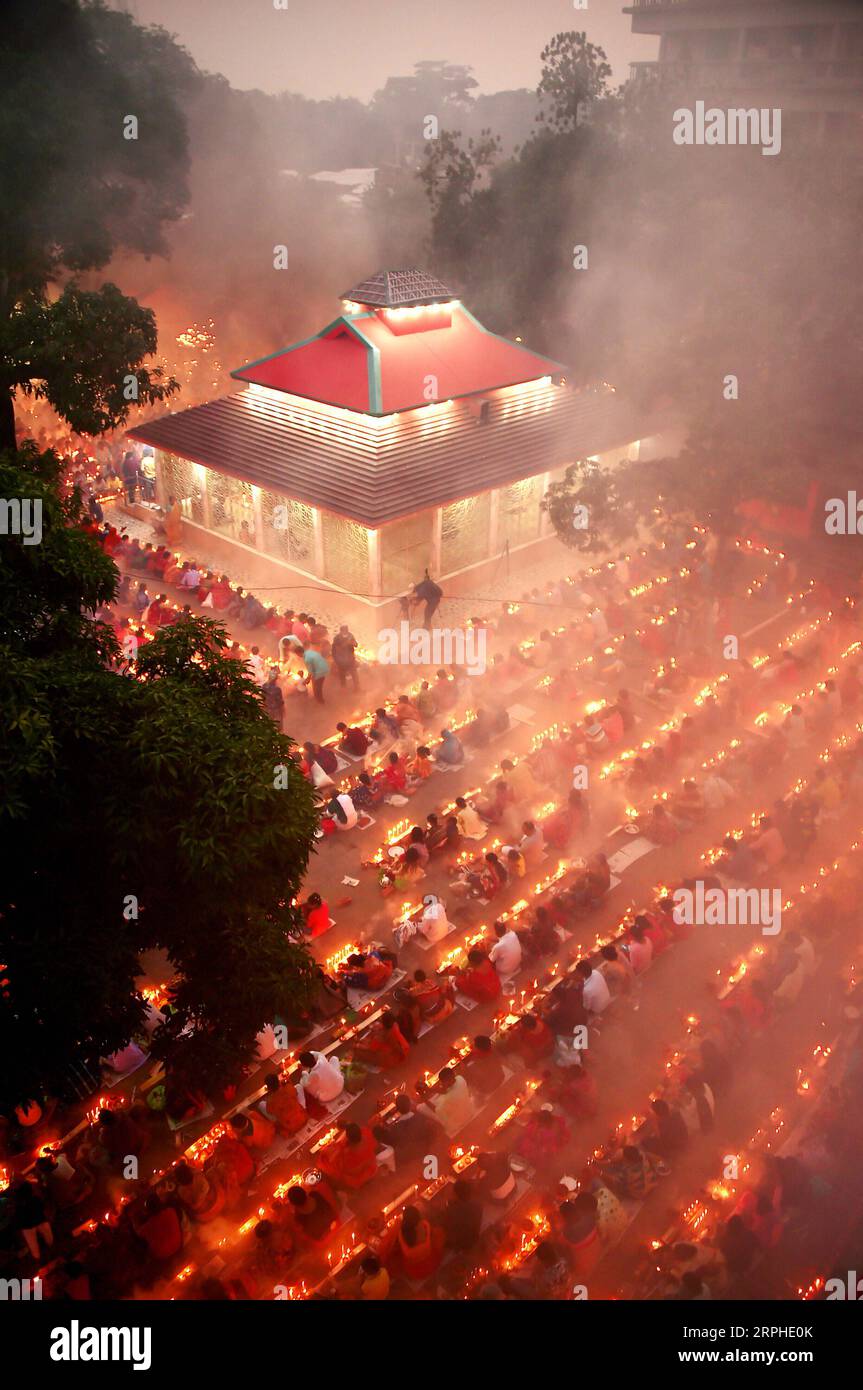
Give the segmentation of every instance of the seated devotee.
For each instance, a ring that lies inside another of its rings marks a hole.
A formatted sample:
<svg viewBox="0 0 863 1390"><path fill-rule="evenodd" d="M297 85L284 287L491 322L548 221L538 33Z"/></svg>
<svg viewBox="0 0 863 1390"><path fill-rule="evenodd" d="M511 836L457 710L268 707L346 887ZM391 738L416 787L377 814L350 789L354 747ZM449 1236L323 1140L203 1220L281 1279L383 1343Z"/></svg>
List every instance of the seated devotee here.
<svg viewBox="0 0 863 1390"><path fill-rule="evenodd" d="M377 992L384 988L392 976L397 960L396 954L381 947L375 947L365 953L352 953L338 968L340 976L349 988L373 992Z"/></svg>
<svg viewBox="0 0 863 1390"><path fill-rule="evenodd" d="M562 1068L554 1077L551 1087L550 1098L564 1109L573 1119L592 1119L598 1112L598 1090L595 1079L585 1063L582 1055L581 1065Z"/></svg>
<svg viewBox="0 0 863 1390"><path fill-rule="evenodd" d="M433 944L443 939L450 932L451 928L443 902L434 894L427 894L423 899L423 912L417 924L417 931L428 942Z"/></svg>
<svg viewBox="0 0 863 1390"><path fill-rule="evenodd" d="M637 1145L631 1143L624 1146L618 1155L599 1164L603 1178L617 1195L637 1200L646 1196L666 1172L663 1164Z"/></svg>
<svg viewBox="0 0 863 1390"><path fill-rule="evenodd" d="M397 845L390 850L390 857L391 863L389 873L396 887L400 890L406 889L425 878L426 874L422 857L416 846L410 844L406 850Z"/></svg>
<svg viewBox="0 0 863 1390"><path fill-rule="evenodd" d="M520 939L524 954L531 961L536 961L559 948L561 941L555 922L548 907L541 904L535 909L533 922L527 931L520 934Z"/></svg>
<svg viewBox="0 0 863 1390"><path fill-rule="evenodd" d="M477 1035L473 1040L472 1049L465 1062L465 1074L471 1089L485 1095L489 1095L504 1083L507 1074L502 1062L495 1052L491 1039L485 1035Z"/></svg>
<svg viewBox="0 0 863 1390"><path fill-rule="evenodd" d="M343 1092L345 1081L339 1060L336 1056L327 1057L323 1053L308 1050L299 1054L298 1060L302 1069L300 1081L305 1097L313 1099L321 1105L325 1105L338 1097Z"/></svg>
<svg viewBox="0 0 863 1390"><path fill-rule="evenodd" d="M387 795L402 795L407 787L407 771L405 761L396 751L392 751L388 755L379 777Z"/></svg>
<svg viewBox="0 0 863 1390"><path fill-rule="evenodd" d="M532 870L540 863L545 853L545 843L542 829L533 822L528 820L522 824L522 835L517 847L523 856L528 870Z"/></svg>
<svg viewBox="0 0 863 1390"><path fill-rule="evenodd" d="M515 798L513 793L505 781L499 779L493 784L492 794L489 800L477 806L477 811L488 824L499 824L509 808L514 802Z"/></svg>
<svg viewBox="0 0 863 1390"><path fill-rule="evenodd" d="M704 819L706 810L704 797L695 782L690 778L683 782L681 790L673 799L672 805L675 817L690 824L696 823Z"/></svg>
<svg viewBox="0 0 863 1390"><path fill-rule="evenodd" d="M494 1152L484 1152L477 1155L477 1175L476 1182L479 1196L483 1199L500 1204L506 1202L514 1193L516 1185L516 1178L511 1165L510 1156L507 1152L498 1150Z"/></svg>
<svg viewBox="0 0 863 1390"><path fill-rule="evenodd" d="M244 1266L244 1273L260 1291L260 1296L266 1296L290 1266L295 1252L295 1244L293 1234L286 1222L281 1223L264 1218L258 1222L253 1231L253 1249Z"/></svg>
<svg viewBox="0 0 863 1390"><path fill-rule="evenodd" d="M434 1088L430 1088L421 1083L419 1087L423 1106L427 1108L446 1133L452 1137L472 1118L474 1111L474 1103L467 1081L461 1071L457 1072L448 1066L439 1072L437 1084Z"/></svg>
<svg viewBox="0 0 863 1390"><path fill-rule="evenodd" d="M318 1166L334 1187L344 1187L352 1191L361 1188L375 1176L377 1171L377 1143L370 1129L350 1122L345 1127L340 1137L324 1148L317 1157Z"/></svg>
<svg viewBox="0 0 863 1390"><path fill-rule="evenodd" d="M440 736L441 740L435 756L437 763L448 766L460 766L464 760L464 750L460 741L453 732L448 729L443 729Z"/></svg>
<svg viewBox="0 0 863 1390"><path fill-rule="evenodd" d="M414 972L413 982L408 988L411 999L419 1004L423 1022L434 1025L447 1019L455 1008L454 994L450 980L442 975L428 976L425 971L419 969Z"/></svg>
<svg viewBox="0 0 863 1390"><path fill-rule="evenodd" d="M588 857L585 869L581 872L569 891L568 899L575 911L581 911L598 905L610 887L611 873L606 854L598 851Z"/></svg>
<svg viewBox="0 0 863 1390"><path fill-rule="evenodd" d="M716 866L722 874L740 883L750 883L759 871L759 867L751 848L744 841L729 834L723 840L723 854Z"/></svg>
<svg viewBox="0 0 863 1390"><path fill-rule="evenodd" d="M645 939L650 943L652 950L652 960L654 961L673 944L671 936L665 929L661 916L653 912L638 914L635 918L635 923L643 931Z"/></svg>
<svg viewBox="0 0 863 1390"><path fill-rule="evenodd" d="M326 1243L333 1229L338 1226L340 1218L338 1202L325 1181L308 1188L297 1184L288 1190L287 1201L291 1225L304 1242L313 1247L321 1247Z"/></svg>
<svg viewBox="0 0 863 1390"><path fill-rule="evenodd" d="M269 1119L274 1123L279 1134L291 1136L308 1124L309 1116L300 1100L297 1088L287 1077L282 1081L277 1073L271 1073L265 1077L266 1096L262 1102L262 1108Z"/></svg>
<svg viewBox="0 0 863 1390"><path fill-rule="evenodd" d="M399 1066L407 1057L410 1050L409 1044L400 1031L396 1016L386 1009L378 1022L371 1027L353 1046L353 1056L355 1060L367 1066L373 1066L385 1070Z"/></svg>
<svg viewBox="0 0 863 1390"><path fill-rule="evenodd" d="M383 1241L380 1254L387 1266L413 1282L423 1281L431 1276L439 1266L444 1255L445 1235L444 1227L429 1220L416 1206L408 1205L403 1208L400 1219L391 1226Z"/></svg>
<svg viewBox="0 0 863 1390"><path fill-rule="evenodd" d="M429 856L429 850L426 841L426 831L420 826L416 825L411 828L409 833L407 842L408 846L416 850L416 851L424 868L428 864Z"/></svg>
<svg viewBox="0 0 863 1390"><path fill-rule="evenodd" d="M656 802L645 815L637 817L639 828L644 835L656 845L670 845L676 842L679 833L676 825L661 802Z"/></svg>
<svg viewBox="0 0 863 1390"><path fill-rule="evenodd" d="M276 1135L276 1128L274 1122L259 1111L254 1109L233 1114L229 1122L235 1137L245 1144L256 1161L271 1147Z"/></svg>
<svg viewBox="0 0 863 1390"><path fill-rule="evenodd" d="M759 834L751 842L749 847L755 856L758 868L765 873L779 864L786 857L786 847L779 831L772 819L766 816L762 816L759 825Z"/></svg>
<svg viewBox="0 0 863 1390"><path fill-rule="evenodd" d="M354 829L358 825L359 815L352 796L346 792L342 792L330 799L325 808L325 814L333 819L338 830L347 831Z"/></svg>
<svg viewBox="0 0 863 1390"><path fill-rule="evenodd" d="M409 762L407 767L409 787L415 788L424 783L431 775L434 770L434 765L430 749L426 745L421 745L416 748L416 753Z"/></svg>
<svg viewBox="0 0 863 1390"><path fill-rule="evenodd" d="M598 1200L591 1191L580 1191L576 1197L563 1202L559 1208L556 1222L561 1238L568 1250L573 1277L582 1280L590 1273L603 1253L598 1216Z"/></svg>
<svg viewBox="0 0 863 1390"><path fill-rule="evenodd" d="M542 1170L550 1168L562 1155L570 1139L570 1128L563 1116L557 1114L550 1103L546 1103L528 1117L516 1147L519 1153L535 1169Z"/></svg>
<svg viewBox="0 0 863 1390"><path fill-rule="evenodd" d="M361 728L354 726L349 726L343 722L338 722L335 728L340 735L339 748L354 757L364 756L369 746L369 740L366 734Z"/></svg>
<svg viewBox="0 0 863 1390"><path fill-rule="evenodd" d="M646 1149L665 1158L672 1158L687 1147L689 1136L686 1124L679 1110L671 1106L663 1097L652 1100L651 1134L643 1139L643 1144Z"/></svg>
<svg viewBox="0 0 863 1390"><path fill-rule="evenodd" d="M185 1162L181 1161L173 1171L172 1176L176 1191L184 1209L194 1221L204 1224L213 1219L222 1211L225 1200L225 1191L216 1180L213 1171L206 1172Z"/></svg>
<svg viewBox="0 0 863 1390"><path fill-rule="evenodd" d="M330 920L328 903L322 899L320 893L312 892L300 907L305 921L305 929L313 939L330 929Z"/></svg>
<svg viewBox="0 0 863 1390"><path fill-rule="evenodd" d="M627 932L627 941L623 944L635 977L647 972L652 962L653 956L653 948L642 925L636 920Z"/></svg>
<svg viewBox="0 0 863 1390"><path fill-rule="evenodd" d="M359 774L357 785L352 788L350 795L356 811L365 813L382 802L384 797L384 788L373 781L372 776L365 771Z"/></svg>
<svg viewBox="0 0 863 1390"><path fill-rule="evenodd" d="M478 840L485 838L487 831L487 826L473 806L468 803L464 797L459 796L455 799L456 819L460 835L464 838Z"/></svg>
<svg viewBox="0 0 863 1390"><path fill-rule="evenodd" d="M523 758L516 763L509 759L502 759L501 764L501 771L508 787L512 792L516 801L529 801L537 794L538 788L537 783L532 774L527 759Z"/></svg>
<svg viewBox="0 0 863 1390"><path fill-rule="evenodd" d="M430 813L427 817L426 844L430 854L441 852L456 852L461 844L461 839L456 818L452 816L447 817L443 822L435 813Z"/></svg>
<svg viewBox="0 0 863 1390"><path fill-rule="evenodd" d="M431 688L429 682L424 680L421 684L415 700L415 705L423 723L429 722L438 711L438 702L436 694Z"/></svg>
<svg viewBox="0 0 863 1390"><path fill-rule="evenodd" d="M629 995L632 991L634 971L630 961L614 944L610 943L600 949L600 961L598 967L604 978L613 998Z"/></svg>
<svg viewBox="0 0 863 1390"><path fill-rule="evenodd" d="M549 1027L556 1036L570 1038L576 1028L585 1027L588 1022L588 1014L583 1001L583 979L575 973L563 979L548 996L544 1016Z"/></svg>
<svg viewBox="0 0 863 1390"><path fill-rule="evenodd" d="M526 1014L508 1030L501 1042L502 1051L512 1052L521 1057L528 1068L538 1064L554 1052L555 1036L551 1029L545 1021L533 1014Z"/></svg>
<svg viewBox="0 0 863 1390"><path fill-rule="evenodd" d="M446 1248L460 1252L467 1253L475 1247L479 1239L482 1227L483 1213L483 1204L476 1194L475 1184L458 1177L452 1185L452 1198L442 1214Z"/></svg>
<svg viewBox="0 0 863 1390"><path fill-rule="evenodd" d="M400 1092L395 1099L393 1112L385 1117L373 1117L372 1125L373 1133L380 1143L393 1149L397 1159L405 1159L428 1153L436 1143L444 1142L444 1136L438 1121L422 1104L414 1104L406 1094Z"/></svg>
<svg viewBox="0 0 863 1390"><path fill-rule="evenodd" d="M494 965L484 951L477 947L472 947L468 952L468 963L466 968L454 970L454 980L457 990L479 1003L490 1002L497 998L501 991L500 977Z"/></svg>
<svg viewBox="0 0 863 1390"><path fill-rule="evenodd" d="M601 1014L611 1002L611 994L608 984L600 970L594 969L589 960L583 958L576 966L576 974L583 982L582 1001L585 1010L590 1014Z"/></svg>
<svg viewBox="0 0 863 1390"><path fill-rule="evenodd" d="M494 926L496 940L489 953L489 959L502 979L507 980L520 969L522 961L522 945L518 935L512 927L503 921L495 921Z"/></svg>
<svg viewBox="0 0 863 1390"><path fill-rule="evenodd" d="M249 1147L231 1131L220 1137L215 1146L208 1167L208 1176L213 1176L224 1188L226 1205L232 1204L246 1187L255 1175L256 1163Z"/></svg>
<svg viewBox="0 0 863 1390"><path fill-rule="evenodd" d="M143 1221L133 1222L137 1234L145 1243L149 1257L158 1263L162 1263L174 1257L182 1250L185 1238L183 1225L176 1207L170 1204L164 1203L156 1193L152 1192L145 1198L144 1205Z"/></svg>
<svg viewBox="0 0 863 1390"><path fill-rule="evenodd" d="M509 873L496 852L490 851L485 854L480 874L483 890L483 896L490 899L505 888L509 880Z"/></svg>

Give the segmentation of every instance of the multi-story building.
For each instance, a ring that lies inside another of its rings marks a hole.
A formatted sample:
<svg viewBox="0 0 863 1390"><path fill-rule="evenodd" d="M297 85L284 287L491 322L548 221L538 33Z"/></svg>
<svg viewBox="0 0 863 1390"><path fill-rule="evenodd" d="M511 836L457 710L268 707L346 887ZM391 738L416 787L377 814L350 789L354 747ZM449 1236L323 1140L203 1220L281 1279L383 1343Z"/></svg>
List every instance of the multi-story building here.
<svg viewBox="0 0 863 1390"><path fill-rule="evenodd" d="M859 139L863 130L863 3L859 0L635 0L623 10L631 16L633 33L659 36L659 57L653 62L632 63L632 75L637 79L659 78L670 87L713 104L737 107L779 107L782 111L783 135L799 133L806 139Z"/></svg>

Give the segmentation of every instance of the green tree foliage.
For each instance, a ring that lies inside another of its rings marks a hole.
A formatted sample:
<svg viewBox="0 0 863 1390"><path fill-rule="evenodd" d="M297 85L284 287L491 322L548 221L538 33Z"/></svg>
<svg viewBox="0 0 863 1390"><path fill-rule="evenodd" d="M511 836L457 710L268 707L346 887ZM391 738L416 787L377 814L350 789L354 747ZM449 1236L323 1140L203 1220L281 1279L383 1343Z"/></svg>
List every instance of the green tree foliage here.
<svg viewBox="0 0 863 1390"><path fill-rule="evenodd" d="M137 370L155 343L155 327L145 311L110 285L85 296L73 277L103 267L120 247L150 255L165 251L164 226L179 216L186 197L187 158L185 125L179 99L195 85L196 71L191 59L161 28L140 29L129 16L83 0L8 0L0 33L0 204L4 214L0 241L0 445L15 447L13 393L18 387L44 394L74 428L90 428L81 400L95 389L101 411L112 424L124 418L129 404L118 396L118 377ZM174 385L156 369L139 372L139 401L161 401ZM138 117L137 140L123 137L128 116ZM58 308L49 289L62 283L66 286Z"/></svg>
<svg viewBox="0 0 863 1390"><path fill-rule="evenodd" d="M41 500L43 543L28 546L14 534L0 537L0 701L6 733L0 754L3 792L0 814L6 863L0 891L0 961L6 983L0 992L1 1106L13 1105L42 1088L63 1089L71 1060L97 1058L123 1047L143 1018L144 1004L135 987L142 951L162 950L179 977L177 1012L154 1039L172 1078L210 1087L236 1075L263 1023L306 1002L314 972L293 905L310 853L317 816L313 793L290 757L292 742L275 730L255 685L226 653L226 631L211 620L191 619L162 632L139 656L137 676L125 670L113 630L93 619L93 610L114 595L117 569L82 528L78 499L60 494L58 461L30 447L0 462L0 496ZM276 768L286 769L287 787L277 790Z"/></svg>
<svg viewBox="0 0 863 1390"><path fill-rule="evenodd" d="M568 31L556 34L541 53L542 72L537 91L542 104L537 119L546 123L557 133L572 133L575 129L585 105L605 95L611 70L603 50L589 42L585 32Z"/></svg>

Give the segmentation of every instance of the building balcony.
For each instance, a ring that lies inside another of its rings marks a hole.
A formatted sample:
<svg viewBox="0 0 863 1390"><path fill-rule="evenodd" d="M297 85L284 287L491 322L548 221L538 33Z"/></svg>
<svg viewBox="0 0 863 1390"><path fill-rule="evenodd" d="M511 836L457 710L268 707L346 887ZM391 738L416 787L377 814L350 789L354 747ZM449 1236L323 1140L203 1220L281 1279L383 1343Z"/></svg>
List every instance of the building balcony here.
<svg viewBox="0 0 863 1390"><path fill-rule="evenodd" d="M856 92L863 95L863 64L847 60L779 59L745 59L734 61L716 61L694 58L688 61L634 62L630 64L631 80L660 79L670 83L726 92L743 89L775 93L785 91L792 93ZM661 0L661 3L685 3L687 0Z"/></svg>

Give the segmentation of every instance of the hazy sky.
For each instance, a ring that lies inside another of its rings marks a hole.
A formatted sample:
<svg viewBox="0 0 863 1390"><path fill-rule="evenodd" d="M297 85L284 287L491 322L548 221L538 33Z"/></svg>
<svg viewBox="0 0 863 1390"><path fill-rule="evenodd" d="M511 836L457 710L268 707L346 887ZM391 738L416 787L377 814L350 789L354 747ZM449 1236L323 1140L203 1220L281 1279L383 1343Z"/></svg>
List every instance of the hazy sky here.
<svg viewBox="0 0 863 1390"><path fill-rule="evenodd" d="M482 92L537 85L540 70L539 53L552 34L562 30L586 30L589 40L605 48L617 83L627 78L629 61L655 57L658 41L653 37L630 35L630 17L622 13L623 0L588 0L587 10L574 8L573 0L288 0L288 10L275 10L273 0L111 0L145 22L161 24L178 37L202 68L223 73L235 87L277 92L288 89L317 99L339 95L368 99L390 75L407 75L419 59L439 59L471 65Z"/></svg>

